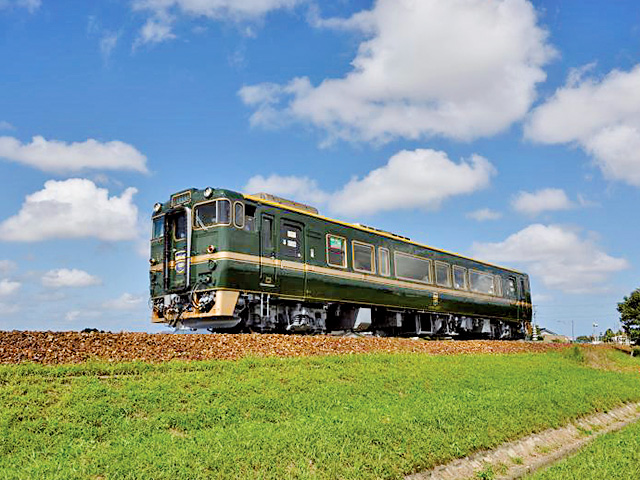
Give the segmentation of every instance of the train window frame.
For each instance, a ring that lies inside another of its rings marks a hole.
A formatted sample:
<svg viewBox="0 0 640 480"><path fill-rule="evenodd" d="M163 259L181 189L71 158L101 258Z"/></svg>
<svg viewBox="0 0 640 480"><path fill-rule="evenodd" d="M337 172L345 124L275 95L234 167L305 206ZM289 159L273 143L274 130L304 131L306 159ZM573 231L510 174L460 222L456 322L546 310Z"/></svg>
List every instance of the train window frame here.
<svg viewBox="0 0 640 480"><path fill-rule="evenodd" d="M256 228L257 222L257 216L258 211L257 206L250 204L245 204L244 211L244 223L243 230L247 232L254 233L258 229Z"/></svg>
<svg viewBox="0 0 640 480"><path fill-rule="evenodd" d="M165 234L164 227L165 223L164 218L164 214L158 216L152 217L152 231L151 240L159 240L163 238ZM157 219L158 220L162 220L162 225L161 229L162 233L161 235L155 235L156 231L156 227L155 229Z"/></svg>
<svg viewBox="0 0 640 480"><path fill-rule="evenodd" d="M233 223L235 227L242 230L244 228L245 220L245 207L243 202L239 201L235 201L233 204ZM237 208L239 205L241 208L242 223L240 224L238 220Z"/></svg>
<svg viewBox="0 0 640 480"><path fill-rule="evenodd" d="M453 265L453 288L460 290L469 291L469 283L467 275L467 268L457 265ZM463 286L461 287L456 286L455 277L455 272L457 271L461 271L464 282Z"/></svg>
<svg viewBox="0 0 640 480"><path fill-rule="evenodd" d="M452 274L451 265L446 262L437 260L435 263L434 276L435 284L442 287L451 288L453 284L452 279ZM438 266L444 266L447 271L447 283L440 283L438 280Z"/></svg>
<svg viewBox="0 0 640 480"><path fill-rule="evenodd" d="M473 293L484 295L488 295L495 296L495 282L494 277L496 276L491 273L475 269L469 269L469 290ZM489 292L480 291L473 288L471 278L471 274L478 274L478 275L491 277L491 288Z"/></svg>
<svg viewBox="0 0 640 480"><path fill-rule="evenodd" d="M517 283L515 277L511 276L508 276L506 282L507 282L506 293L507 298L516 299L518 298L517 287Z"/></svg>
<svg viewBox="0 0 640 480"><path fill-rule="evenodd" d="M183 211L181 216L176 216L176 218L184 218L184 237L178 238L176 234L177 230L178 222L172 219L171 228L171 234L174 242L182 241L187 239L188 235L188 230L187 217L186 212ZM172 217L176 215L174 214Z"/></svg>
<svg viewBox="0 0 640 480"><path fill-rule="evenodd" d="M347 260L348 256L348 243L346 238L335 234L328 233L326 236L326 249L325 247L326 259L327 265L331 267L338 268L346 269L348 264ZM341 265L329 262L330 237L336 238L341 240L344 248L343 261Z"/></svg>
<svg viewBox="0 0 640 480"><path fill-rule="evenodd" d="M378 247L378 272L381 276L390 277L391 273L390 252L388 248L384 247ZM383 251L386 252L386 262L383 262L381 254ZM383 267L385 267L385 271L383 273Z"/></svg>
<svg viewBox="0 0 640 480"><path fill-rule="evenodd" d="M375 249L374 245L354 240L352 240L352 262L353 270L358 272L370 274L376 274L376 266ZM361 269L363 268L357 268L356 263L355 253L356 247L364 247L370 249L371 270Z"/></svg>
<svg viewBox="0 0 640 480"><path fill-rule="evenodd" d="M432 280L433 278L433 264L432 260L427 258L403 252L394 251L394 264L395 274L396 278L424 284L433 284ZM427 262L428 266L428 271L429 277L428 281L421 280L414 278L398 275L398 265L397 260L398 256L405 256L403 257L418 259L416 260Z"/></svg>
<svg viewBox="0 0 640 480"><path fill-rule="evenodd" d="M193 209L193 213L192 228L195 230L208 230L209 228L221 226L231 226L232 222L232 218L234 213L232 209L232 203L230 199L222 197L218 197L218 198L205 201L194 204ZM198 218L197 214L197 210L200 206L216 203L216 223L209 225L202 226L198 225L196 219ZM229 207L229 214L228 223L219 223L218 218L219 208L217 204L220 201L224 201L228 203Z"/></svg>
<svg viewBox="0 0 640 480"><path fill-rule="evenodd" d="M261 257L265 250L275 251L275 245L273 240L274 226L275 220L273 216L269 215L263 213L260 218L260 233ZM268 231L265 227L268 222Z"/></svg>

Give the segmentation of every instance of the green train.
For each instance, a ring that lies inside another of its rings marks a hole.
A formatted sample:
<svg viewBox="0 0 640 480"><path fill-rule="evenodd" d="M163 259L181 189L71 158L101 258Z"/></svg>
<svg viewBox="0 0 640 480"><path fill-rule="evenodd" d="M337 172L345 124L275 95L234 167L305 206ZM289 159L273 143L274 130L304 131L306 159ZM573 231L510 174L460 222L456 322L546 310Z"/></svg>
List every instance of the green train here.
<svg viewBox="0 0 640 480"><path fill-rule="evenodd" d="M150 290L153 323L166 323L169 327L229 331L323 333L358 331L387 336L393 335L507 339L523 338L530 329L532 313L529 279L526 274L417 243L408 238L359 224L351 224L321 216L315 208L268 194L245 195L229 190L208 187L202 190L190 189L172 195L168 202L154 205L150 263Z"/></svg>

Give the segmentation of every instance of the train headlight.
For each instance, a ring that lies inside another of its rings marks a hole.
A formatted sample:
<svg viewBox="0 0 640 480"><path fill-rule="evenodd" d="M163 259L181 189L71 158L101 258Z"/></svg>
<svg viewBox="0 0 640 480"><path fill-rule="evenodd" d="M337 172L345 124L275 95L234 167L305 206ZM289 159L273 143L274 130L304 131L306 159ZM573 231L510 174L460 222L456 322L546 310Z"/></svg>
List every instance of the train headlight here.
<svg viewBox="0 0 640 480"><path fill-rule="evenodd" d="M162 208L162 204L158 202L157 204L156 202L153 208L153 212L157 214L158 213L159 213Z"/></svg>
<svg viewBox="0 0 640 480"><path fill-rule="evenodd" d="M204 197L206 198L210 198L213 194L213 188L211 187L207 187L204 191Z"/></svg>

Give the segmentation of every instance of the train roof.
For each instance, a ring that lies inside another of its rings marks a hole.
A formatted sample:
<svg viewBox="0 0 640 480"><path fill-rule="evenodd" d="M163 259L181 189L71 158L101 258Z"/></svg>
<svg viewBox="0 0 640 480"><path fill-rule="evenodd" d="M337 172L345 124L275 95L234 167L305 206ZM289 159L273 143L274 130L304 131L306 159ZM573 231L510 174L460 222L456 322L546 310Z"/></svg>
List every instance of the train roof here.
<svg viewBox="0 0 640 480"><path fill-rule="evenodd" d="M298 204L308 208L297 208L294 204L298 203L286 199L282 202L277 201L278 197L261 193L253 195L247 194L242 194L244 198L252 200L256 202L278 207L298 213L341 225L382 236L402 242L443 253L459 257L492 267L510 271L519 274L524 274L526 273L510 268L501 266L435 247L413 241L407 237L402 236L357 223L351 223L335 219L319 214L315 208L309 207L303 204Z"/></svg>

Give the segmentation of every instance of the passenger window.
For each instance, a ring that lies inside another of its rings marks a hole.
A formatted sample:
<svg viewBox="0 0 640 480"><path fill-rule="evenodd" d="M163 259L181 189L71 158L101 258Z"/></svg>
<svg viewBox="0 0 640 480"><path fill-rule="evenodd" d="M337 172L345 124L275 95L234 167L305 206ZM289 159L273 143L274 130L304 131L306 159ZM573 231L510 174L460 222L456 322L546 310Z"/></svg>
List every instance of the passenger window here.
<svg viewBox="0 0 640 480"><path fill-rule="evenodd" d="M516 282L514 278L510 276L507 280L507 296L511 298L516 298Z"/></svg>
<svg viewBox="0 0 640 480"><path fill-rule="evenodd" d="M333 266L344 268L347 266L346 259L346 241L344 238L332 235L327 235L327 264Z"/></svg>
<svg viewBox="0 0 640 480"><path fill-rule="evenodd" d="M451 287L451 274L450 267L448 264L441 262L436 262L435 265L436 281L436 285L446 287Z"/></svg>
<svg viewBox="0 0 640 480"><path fill-rule="evenodd" d="M454 284L455 289L468 290L466 275L466 269L462 267L458 266L454 266L453 268Z"/></svg>
<svg viewBox="0 0 640 480"><path fill-rule="evenodd" d="M430 260L398 252L395 252L394 256L395 260L395 267L396 277L411 280L415 280L426 283L431 283L431 262Z"/></svg>
<svg viewBox="0 0 640 480"><path fill-rule="evenodd" d="M493 275L477 271L471 270L469 274L470 282L470 287L471 291L478 293L489 294L494 294L494 280Z"/></svg>
<svg viewBox="0 0 640 480"><path fill-rule="evenodd" d="M283 221L281 229L281 251L284 256L294 259L300 259L302 256L302 250L301 246L302 242L302 230L300 227L284 222Z"/></svg>
<svg viewBox="0 0 640 480"><path fill-rule="evenodd" d="M154 219L153 220L152 239L160 238L160 237L164 236L164 216L162 216Z"/></svg>
<svg viewBox="0 0 640 480"><path fill-rule="evenodd" d="M380 247L378 250L378 257L379 271L380 275L386 276L390 276L390 263L389 250L385 248Z"/></svg>
<svg viewBox="0 0 640 480"><path fill-rule="evenodd" d="M235 202L234 205L234 225L238 228L243 228L244 226L245 219L244 218L244 204L241 202Z"/></svg>
<svg viewBox="0 0 640 480"><path fill-rule="evenodd" d="M352 243L353 253L353 270L369 273L375 273L374 246L363 244L353 241Z"/></svg>
<svg viewBox="0 0 640 480"><path fill-rule="evenodd" d="M252 233L255 229L255 221L256 207L251 205L245 205L245 219L244 230Z"/></svg>

